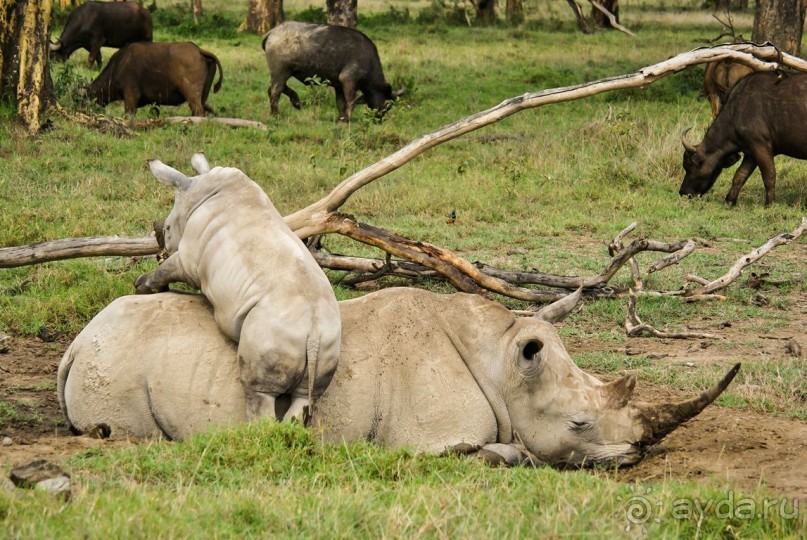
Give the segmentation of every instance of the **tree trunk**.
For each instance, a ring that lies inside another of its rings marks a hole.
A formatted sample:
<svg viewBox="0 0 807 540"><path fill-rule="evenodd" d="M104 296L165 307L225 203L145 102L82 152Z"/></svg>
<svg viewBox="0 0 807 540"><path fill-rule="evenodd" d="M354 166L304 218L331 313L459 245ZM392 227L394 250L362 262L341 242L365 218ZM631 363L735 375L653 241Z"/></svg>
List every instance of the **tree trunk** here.
<svg viewBox="0 0 807 540"><path fill-rule="evenodd" d="M757 0L752 35L752 41L756 43L762 43L769 41L782 51L798 56L800 52L801 42L805 18L805 0Z"/></svg>
<svg viewBox="0 0 807 540"><path fill-rule="evenodd" d="M523 0L506 0L506 17L507 21L511 24L518 24L524 21L523 11Z"/></svg>
<svg viewBox="0 0 807 540"><path fill-rule="evenodd" d="M614 27L608 17L600 10L593 6L592 7L591 17L597 27L610 29ZM619 5L618 0L600 0L599 4L611 13L614 17L616 22L619 23Z"/></svg>
<svg viewBox="0 0 807 540"><path fill-rule="evenodd" d="M496 0L477 0L473 2L476 10L476 18L477 22L483 25L493 25L496 21L496 14L495 10L496 4Z"/></svg>
<svg viewBox="0 0 807 540"><path fill-rule="evenodd" d="M341 26L353 28L357 27L357 0L326 0L327 14L327 23L331 25Z"/></svg>
<svg viewBox="0 0 807 540"><path fill-rule="evenodd" d="M81 5L82 1L83 0L59 0L60 8L60 9L64 10L68 7Z"/></svg>
<svg viewBox="0 0 807 540"><path fill-rule="evenodd" d="M191 4L194 21L194 23L198 25L200 21L203 11L202 4L202 0L191 0Z"/></svg>
<svg viewBox="0 0 807 540"><path fill-rule="evenodd" d="M748 0L715 0L714 5L714 12L745 11L748 9Z"/></svg>
<svg viewBox="0 0 807 540"><path fill-rule="evenodd" d="M10 98L16 103L19 119L29 133L33 133L41 128L43 112L56 103L48 61L49 56L48 39L51 20L52 0L0 0L0 98Z"/></svg>
<svg viewBox="0 0 807 540"><path fill-rule="evenodd" d="M280 24L284 21L283 4L282 0L249 0L249 7L246 21L242 29L253 33L262 34Z"/></svg>

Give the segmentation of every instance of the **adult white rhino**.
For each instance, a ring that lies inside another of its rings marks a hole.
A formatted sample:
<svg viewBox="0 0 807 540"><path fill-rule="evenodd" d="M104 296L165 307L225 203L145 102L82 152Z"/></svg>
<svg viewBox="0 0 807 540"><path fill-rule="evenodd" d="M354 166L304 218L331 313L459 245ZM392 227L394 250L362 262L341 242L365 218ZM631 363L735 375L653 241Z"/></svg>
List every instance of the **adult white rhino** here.
<svg viewBox="0 0 807 540"><path fill-rule="evenodd" d="M479 449L485 458L516 463L531 461L562 466L592 464L628 465L639 461L649 447L709 404L723 391L740 368L737 364L718 385L696 398L681 403L654 405L632 402L635 377L631 376L606 384L580 370L570 358L551 323L537 318L516 318L500 304L463 293L445 295L407 288L392 288L340 303L342 322L342 354L336 373L314 412L311 428L321 430L326 441L368 440L430 452L452 449ZM245 422L244 392L239 380L235 345L220 332L213 319L210 305L202 296L166 293L149 296L130 296L117 299L95 317L68 348L58 369L58 395L69 424L78 432L100 431L105 436L182 439L212 425ZM542 312L548 319L566 314L570 300Z"/></svg>

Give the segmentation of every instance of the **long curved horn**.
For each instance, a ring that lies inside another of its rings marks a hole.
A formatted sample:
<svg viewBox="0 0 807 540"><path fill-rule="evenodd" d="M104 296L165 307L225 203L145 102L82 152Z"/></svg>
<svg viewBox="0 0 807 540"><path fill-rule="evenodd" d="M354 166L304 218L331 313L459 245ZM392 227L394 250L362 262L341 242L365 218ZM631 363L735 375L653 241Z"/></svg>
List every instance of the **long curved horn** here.
<svg viewBox="0 0 807 540"><path fill-rule="evenodd" d="M687 133L691 130L691 128L687 128L682 134L681 139L683 145L686 151L694 153L695 151L696 153L696 148L690 143L687 141L686 137Z"/></svg>
<svg viewBox="0 0 807 540"><path fill-rule="evenodd" d="M582 286L574 292L540 309L534 316L551 323L561 322L574 308L580 300L582 293Z"/></svg>
<svg viewBox="0 0 807 540"><path fill-rule="evenodd" d="M697 397L680 403L653 405L635 404L636 408L640 410L643 416L642 420L645 428L645 435L640 442L644 445L650 446L658 442L684 422L699 414L703 409L714 401L728 386L740 370L741 364L737 363L717 384Z"/></svg>
<svg viewBox="0 0 807 540"><path fill-rule="evenodd" d="M392 94L393 98L398 98L404 95L406 95L405 94L407 90L406 88L403 84L401 87Z"/></svg>
<svg viewBox="0 0 807 540"><path fill-rule="evenodd" d="M50 42L49 45L49 50L52 51L57 51L61 49L62 45L63 44L59 41L55 41L57 42Z"/></svg>

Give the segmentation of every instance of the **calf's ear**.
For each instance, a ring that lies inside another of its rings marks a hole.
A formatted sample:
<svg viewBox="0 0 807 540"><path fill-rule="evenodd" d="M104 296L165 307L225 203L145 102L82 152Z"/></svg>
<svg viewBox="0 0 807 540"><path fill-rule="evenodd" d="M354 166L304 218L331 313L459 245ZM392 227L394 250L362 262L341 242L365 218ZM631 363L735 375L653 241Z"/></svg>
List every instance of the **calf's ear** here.
<svg viewBox="0 0 807 540"><path fill-rule="evenodd" d="M190 179L182 173L171 167L156 159L153 159L148 161L149 168L158 181L166 185L172 186L179 190L187 189L191 184Z"/></svg>

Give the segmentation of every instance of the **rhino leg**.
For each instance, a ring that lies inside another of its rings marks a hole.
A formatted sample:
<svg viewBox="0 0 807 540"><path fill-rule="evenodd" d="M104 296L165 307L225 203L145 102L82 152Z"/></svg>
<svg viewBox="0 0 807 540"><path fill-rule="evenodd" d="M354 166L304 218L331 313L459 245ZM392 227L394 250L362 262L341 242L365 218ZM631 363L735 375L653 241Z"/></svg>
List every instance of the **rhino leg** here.
<svg viewBox="0 0 807 540"><path fill-rule="evenodd" d="M168 257L155 271L139 276L135 283L135 289L137 294L150 294L167 291L169 283L181 281L187 283L187 279L181 269L178 254L175 253Z"/></svg>
<svg viewBox="0 0 807 540"><path fill-rule="evenodd" d="M497 443L491 443L483 446L475 456L491 465L496 466L502 465L507 466L516 466L525 465L536 466L540 464L534 457L524 452L523 449L511 444Z"/></svg>

